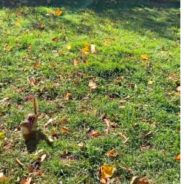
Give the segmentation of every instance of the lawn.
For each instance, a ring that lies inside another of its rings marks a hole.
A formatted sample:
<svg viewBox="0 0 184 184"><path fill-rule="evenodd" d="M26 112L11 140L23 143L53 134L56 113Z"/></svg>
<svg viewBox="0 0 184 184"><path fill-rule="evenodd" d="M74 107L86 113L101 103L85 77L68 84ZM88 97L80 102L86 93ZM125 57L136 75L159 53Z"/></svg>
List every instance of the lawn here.
<svg viewBox="0 0 184 184"><path fill-rule="evenodd" d="M23 6L16 4L0 3L0 138L0 172L5 176L0 178L0 183L17 183L26 184L24 179L30 177L35 184L99 184L101 176L100 169L105 164L117 169L110 180L114 184L129 184L133 176L145 177L152 184L179 184L180 172L180 162L176 157L180 152L180 27L179 23L180 15L179 3L163 1L163 3L148 1L123 1L118 3L93 5L81 3L51 4L27 5L25 0ZM20 130L20 125L28 113L33 112L33 105L30 100L30 95L37 96L39 107L38 129L41 135L40 139L30 140L35 143L30 145L26 144ZM46 156L43 162L39 161Z"/></svg>

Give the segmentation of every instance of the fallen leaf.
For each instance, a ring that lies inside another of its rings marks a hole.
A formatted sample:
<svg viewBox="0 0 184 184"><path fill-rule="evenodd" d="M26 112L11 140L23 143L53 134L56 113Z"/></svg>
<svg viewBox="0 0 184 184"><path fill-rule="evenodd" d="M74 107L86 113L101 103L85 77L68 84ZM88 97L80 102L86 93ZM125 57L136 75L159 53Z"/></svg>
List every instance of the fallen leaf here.
<svg viewBox="0 0 184 184"><path fill-rule="evenodd" d="M26 178L25 178L20 181L20 184L31 184L32 178L30 177Z"/></svg>
<svg viewBox="0 0 184 184"><path fill-rule="evenodd" d="M79 148L84 148L84 146L85 146L83 142L82 142L78 144Z"/></svg>
<svg viewBox="0 0 184 184"><path fill-rule="evenodd" d="M72 46L71 48L71 45L68 45L66 46L67 50L71 50Z"/></svg>
<svg viewBox="0 0 184 184"><path fill-rule="evenodd" d="M72 99L72 93L67 92L64 96L64 100L68 101L68 100Z"/></svg>
<svg viewBox="0 0 184 184"><path fill-rule="evenodd" d="M90 47L90 51L92 54L96 53L96 46L93 44L91 44Z"/></svg>
<svg viewBox="0 0 184 184"><path fill-rule="evenodd" d="M89 137L93 137L93 138L101 136L101 133L97 131L93 130L89 132L88 135Z"/></svg>
<svg viewBox="0 0 184 184"><path fill-rule="evenodd" d="M76 59L73 60L73 65L75 66L79 65L79 61Z"/></svg>
<svg viewBox="0 0 184 184"><path fill-rule="evenodd" d="M36 69L40 68L41 64L41 63L38 59L33 65L34 69Z"/></svg>
<svg viewBox="0 0 184 184"><path fill-rule="evenodd" d="M130 184L150 184L150 183L146 177L142 177L134 176L131 181Z"/></svg>
<svg viewBox="0 0 184 184"><path fill-rule="evenodd" d="M179 85L176 89L177 92L180 92L181 88Z"/></svg>
<svg viewBox="0 0 184 184"><path fill-rule="evenodd" d="M107 128L110 128L111 126L111 121L107 118L103 118L104 123L106 124Z"/></svg>
<svg viewBox="0 0 184 184"><path fill-rule="evenodd" d="M51 137L52 135L51 141L52 139L53 138L55 140L57 140L59 137L58 133L54 130L51 131ZM52 142L53 142L54 141L52 141Z"/></svg>
<svg viewBox="0 0 184 184"><path fill-rule="evenodd" d="M120 178L121 177L117 177L110 179L110 180L109 184L122 184L122 182Z"/></svg>
<svg viewBox="0 0 184 184"><path fill-rule="evenodd" d="M90 53L90 48L91 48L89 44L86 44L81 50L82 55L86 56L87 55Z"/></svg>
<svg viewBox="0 0 184 184"><path fill-rule="evenodd" d="M34 77L30 77L29 79L28 77L28 81L31 86L35 86L37 82L35 78Z"/></svg>
<svg viewBox="0 0 184 184"><path fill-rule="evenodd" d="M63 134L68 134L70 132L69 128L63 127L62 126L61 131Z"/></svg>
<svg viewBox="0 0 184 184"><path fill-rule="evenodd" d="M147 61L149 58L147 54L143 54L142 56L141 54L141 60L143 61Z"/></svg>
<svg viewBox="0 0 184 184"><path fill-rule="evenodd" d="M16 157L16 162L19 166L24 167L24 164L17 158Z"/></svg>
<svg viewBox="0 0 184 184"><path fill-rule="evenodd" d="M2 172L0 172L0 183L4 184L2 183L8 183L9 182L9 178L3 175L5 174Z"/></svg>
<svg viewBox="0 0 184 184"><path fill-rule="evenodd" d="M45 123L44 127L46 128L50 125L52 124L52 125L56 123L56 119L58 118L51 118Z"/></svg>
<svg viewBox="0 0 184 184"><path fill-rule="evenodd" d="M5 133L1 131L0 132L0 140L3 140L5 137Z"/></svg>
<svg viewBox="0 0 184 184"><path fill-rule="evenodd" d="M140 147L141 151L149 150L151 147L151 145L149 144L142 144Z"/></svg>
<svg viewBox="0 0 184 184"><path fill-rule="evenodd" d="M100 182L103 184L107 184L107 183L109 179L110 178L111 178L116 170L116 168L114 166L110 165L103 165L102 167L101 165L100 172Z"/></svg>
<svg viewBox="0 0 184 184"><path fill-rule="evenodd" d="M110 150L105 154L107 157L114 158L118 156L118 152L114 149Z"/></svg>
<svg viewBox="0 0 184 184"><path fill-rule="evenodd" d="M45 24L44 24L40 22L41 23L37 23L33 26L38 29L43 30L45 29Z"/></svg>
<svg viewBox="0 0 184 184"><path fill-rule="evenodd" d="M55 37L53 38L52 39L53 42L58 42L59 40L59 38L57 37Z"/></svg>
<svg viewBox="0 0 184 184"><path fill-rule="evenodd" d="M9 141L5 141L7 142L4 142L3 148L5 151L10 150L12 149L13 145L13 143Z"/></svg>
<svg viewBox="0 0 184 184"><path fill-rule="evenodd" d="M153 81L151 79L149 82L148 80L148 85L152 85L153 83Z"/></svg>
<svg viewBox="0 0 184 184"><path fill-rule="evenodd" d="M175 159L176 160L180 160L180 154L176 156Z"/></svg>
<svg viewBox="0 0 184 184"><path fill-rule="evenodd" d="M91 88L89 89L95 90L97 87L97 85L94 81L90 80L88 86Z"/></svg>
<svg viewBox="0 0 184 184"><path fill-rule="evenodd" d="M117 123L116 125L113 121L112 123L111 120L106 117L103 117L102 119L104 123L105 123L107 128L106 128L105 132L108 134L112 128L115 129L113 128L117 128Z"/></svg>
<svg viewBox="0 0 184 184"><path fill-rule="evenodd" d="M127 142L129 139L126 135L120 132L120 133L117 134L123 139L123 142L124 144L127 143Z"/></svg>
<svg viewBox="0 0 184 184"><path fill-rule="evenodd" d="M40 162L42 162L46 159L47 155L45 154L43 154L40 158Z"/></svg>
<svg viewBox="0 0 184 184"><path fill-rule="evenodd" d="M61 16L63 13L64 12L60 9L57 9L52 13L56 16Z"/></svg>

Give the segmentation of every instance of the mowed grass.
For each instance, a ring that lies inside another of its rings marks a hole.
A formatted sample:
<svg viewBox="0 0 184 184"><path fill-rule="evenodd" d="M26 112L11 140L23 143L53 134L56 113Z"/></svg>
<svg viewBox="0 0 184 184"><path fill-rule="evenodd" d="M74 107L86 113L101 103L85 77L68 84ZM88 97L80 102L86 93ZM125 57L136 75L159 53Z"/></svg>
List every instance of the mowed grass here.
<svg viewBox="0 0 184 184"><path fill-rule="evenodd" d="M51 12L56 10L52 7L23 7L12 9L4 8L0 9L0 101L0 131L5 133L5 137L0 139L0 170L10 179L9 184L19 183L21 179L30 175L36 184L60 183L67 184L91 184L99 183L99 170L102 165L107 164L115 166L117 170L114 175L115 183L129 184L133 176L146 176L152 183L161 184L174 184L179 183L179 162L174 159L180 152L180 142L179 138L180 128L180 99L178 89L180 85L179 72L180 68L179 15L179 8L168 6L165 1L164 6L145 6L140 5L113 9L107 8L102 11L91 9L75 10L65 7L60 7L63 11L63 16L54 16ZM28 152L23 138L20 131L19 126L27 114L33 111L31 102L25 99L32 94L38 97L40 114L38 125L40 130L49 138L55 139L51 147L45 140L40 140L33 152ZM41 175L33 173L27 168L40 156L47 153L47 159L40 165ZM103 120L104 115L117 126L107 134L106 126ZM97 53L87 53L84 57L80 52L91 44L95 44ZM114 148L118 153L117 158L108 158L105 153ZM101 136L93 138L88 135L91 130L100 132ZM97 84L97 88L92 91L88 85L91 80ZM24 164L23 169L16 161L16 157ZM72 64L75 58L78 61L76 65ZM73 97L67 99L67 92ZM66 132L62 131L62 127L68 128ZM48 126L44 126L48 121L52 122ZM129 139L125 141L122 135Z"/></svg>

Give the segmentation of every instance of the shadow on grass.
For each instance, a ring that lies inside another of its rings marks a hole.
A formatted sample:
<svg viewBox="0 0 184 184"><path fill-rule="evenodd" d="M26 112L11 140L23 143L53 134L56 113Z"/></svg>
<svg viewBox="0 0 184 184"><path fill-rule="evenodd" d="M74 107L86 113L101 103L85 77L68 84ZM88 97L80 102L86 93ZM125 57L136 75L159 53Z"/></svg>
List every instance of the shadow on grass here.
<svg viewBox="0 0 184 184"><path fill-rule="evenodd" d="M0 7L14 8L22 6L34 6L32 7L41 6L47 6L56 7L65 6L72 9L78 10L82 8L90 8L96 11L102 11L109 8L118 9L124 9L143 6L156 7L163 8L167 8L180 7L180 0L130 0L132 1L124 0L76 0L0 0Z"/></svg>
<svg viewBox="0 0 184 184"><path fill-rule="evenodd" d="M113 21L118 21L116 25L119 28L127 29L131 31L137 32L140 34L144 35L146 31L150 31L155 33L159 36L167 38L171 40L175 39L179 40L179 33L175 32L177 31L180 25L180 14L173 10L175 9L179 10L180 4L180 0L130 0L132 1L124 0L116 0L112 1L108 0L0 0L0 7L10 8L14 8L24 6L36 7L40 6L53 7L63 7L73 12L79 12L85 10L91 10L95 12L97 16L103 18L107 18ZM178 34L177 39L176 34ZM80 30L84 30L83 28Z"/></svg>
<svg viewBox="0 0 184 184"><path fill-rule="evenodd" d="M39 130L34 132L33 133L29 139L25 140L25 142L27 149L28 152L31 153L35 151L36 151L37 147L37 145L38 145L40 141L44 141L50 146L52 146L52 144L44 133Z"/></svg>

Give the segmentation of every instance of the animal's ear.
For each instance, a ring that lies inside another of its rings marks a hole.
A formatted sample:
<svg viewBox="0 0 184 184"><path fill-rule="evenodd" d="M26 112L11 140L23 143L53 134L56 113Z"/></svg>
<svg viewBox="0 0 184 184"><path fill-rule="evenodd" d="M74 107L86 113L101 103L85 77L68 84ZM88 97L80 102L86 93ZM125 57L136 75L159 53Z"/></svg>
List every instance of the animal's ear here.
<svg viewBox="0 0 184 184"><path fill-rule="evenodd" d="M37 120L37 116L34 114L28 114L27 119L30 124L32 124L36 123Z"/></svg>

